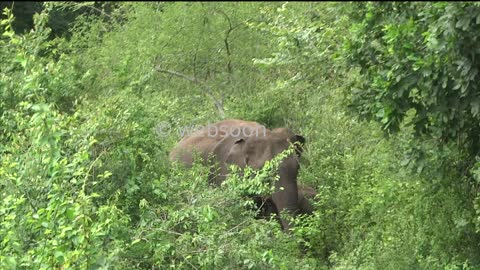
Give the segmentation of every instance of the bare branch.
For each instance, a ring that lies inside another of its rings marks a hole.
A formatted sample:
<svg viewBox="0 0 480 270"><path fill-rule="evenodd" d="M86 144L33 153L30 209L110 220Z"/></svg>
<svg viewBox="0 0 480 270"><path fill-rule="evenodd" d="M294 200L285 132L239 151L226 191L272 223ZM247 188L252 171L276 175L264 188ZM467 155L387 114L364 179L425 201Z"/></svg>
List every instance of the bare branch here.
<svg viewBox="0 0 480 270"><path fill-rule="evenodd" d="M217 9L216 10L216 11L222 14L225 18L228 23L228 28L226 32L225 33L224 42L226 50L227 56L227 70L229 74L229 80L233 71L231 60L231 52L229 40L230 35L232 31L239 27L246 24L244 23L250 21L248 20L244 21L246 22L241 22L235 25L232 24L232 21L228 15L223 10Z"/></svg>
<svg viewBox="0 0 480 270"><path fill-rule="evenodd" d="M184 79L196 84L200 83L199 82L196 78L192 77L190 77L187 75L174 71L170 70L162 69L157 66L155 69L158 72L164 73L176 76Z"/></svg>
<svg viewBox="0 0 480 270"><path fill-rule="evenodd" d="M211 98L214 102L217 109L221 117L224 118L225 114L222 100L219 100L214 96L212 88L207 85L204 83L198 80L194 77L191 77L182 73L175 71L160 68L158 66L154 68L157 72L164 73L175 76L181 78L182 78L195 84L199 85L205 90L205 94Z"/></svg>
<svg viewBox="0 0 480 270"><path fill-rule="evenodd" d="M227 61L227 70L229 74L229 78L233 72L231 64L231 53L230 48L229 41L228 41L230 33L233 31L232 22L230 18L224 11L220 10L218 10L225 18L227 20L229 27L225 34L224 41L225 46L228 60ZM236 28L238 26L237 24Z"/></svg>
<svg viewBox="0 0 480 270"><path fill-rule="evenodd" d="M118 21L114 18L114 17L109 14L108 15L105 11L98 8L92 5L87 5L84 7L87 7L94 10L107 17L116 22Z"/></svg>

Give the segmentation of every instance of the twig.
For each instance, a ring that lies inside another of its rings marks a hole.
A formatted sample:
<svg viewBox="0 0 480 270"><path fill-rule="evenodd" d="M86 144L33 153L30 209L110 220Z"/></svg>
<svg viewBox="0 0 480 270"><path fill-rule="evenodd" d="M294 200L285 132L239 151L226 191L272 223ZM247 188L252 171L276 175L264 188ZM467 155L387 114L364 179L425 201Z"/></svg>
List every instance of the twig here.
<svg viewBox="0 0 480 270"><path fill-rule="evenodd" d="M85 175L84 180L82 186L82 192L84 196L85 194L86 185L90 171L93 169L97 162L106 152L106 150L103 150L90 165Z"/></svg>
<svg viewBox="0 0 480 270"><path fill-rule="evenodd" d="M170 43L173 39L174 38L179 35L183 31L185 24L185 18L182 22L182 24L178 30L172 35L171 35L169 39L161 48L162 49L166 48Z"/></svg>
<svg viewBox="0 0 480 270"><path fill-rule="evenodd" d="M229 37L232 31L238 27L245 24L243 23L245 22L238 23L237 25L233 26L230 17L222 10L216 10L224 16L228 23L229 27L225 34L224 41L225 46L227 55L227 70L229 74L229 79L233 71L231 63L231 52L229 42Z"/></svg>
<svg viewBox="0 0 480 270"><path fill-rule="evenodd" d="M213 100L218 111L221 117L224 118L225 114L223 106L223 101L218 99L214 96L213 91L209 86L193 77L191 77L182 73L170 70L163 69L157 66L155 69L158 72L169 74L177 77L182 78L195 84L199 85L204 88L206 95L207 95Z"/></svg>
<svg viewBox="0 0 480 270"><path fill-rule="evenodd" d="M240 223L236 225L227 231L227 233L229 233L238 228L242 225L246 223L248 221L246 220L245 220Z"/></svg>
<svg viewBox="0 0 480 270"><path fill-rule="evenodd" d="M98 8L93 6L94 5L84 5L84 7L87 7L94 10L107 17L114 21L116 22L114 23L118 23L118 22L114 17L102 10Z"/></svg>

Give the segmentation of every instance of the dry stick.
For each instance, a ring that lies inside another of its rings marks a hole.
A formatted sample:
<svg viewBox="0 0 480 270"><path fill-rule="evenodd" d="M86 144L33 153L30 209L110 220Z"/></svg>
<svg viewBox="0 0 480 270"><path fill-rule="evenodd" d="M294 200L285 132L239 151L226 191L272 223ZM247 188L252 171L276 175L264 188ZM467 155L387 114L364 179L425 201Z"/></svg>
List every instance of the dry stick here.
<svg viewBox="0 0 480 270"><path fill-rule="evenodd" d="M228 22L229 26L229 28L226 32L225 36L224 41L225 46L228 60L227 65L227 69L229 76L230 77L233 72L231 64L231 53L229 44L228 39L230 34L233 30L232 24L230 19L227 14L222 11L225 17Z"/></svg>
<svg viewBox="0 0 480 270"><path fill-rule="evenodd" d="M185 18L182 22L182 24L178 30L172 35L171 35L169 39L161 48L162 49L166 48L166 47L171 44L170 43L173 39L174 38L180 34L181 32L182 34L182 32L185 27Z"/></svg>
<svg viewBox="0 0 480 270"><path fill-rule="evenodd" d="M233 72L233 71L231 63L231 52L228 39L233 30L237 29L236 28L241 26L244 25L244 22L238 23L237 25L233 26L230 17L222 10L216 10L219 12L224 16L228 23L229 27L225 34L224 41L225 46L227 54L228 61L227 64L227 70L229 74L230 77Z"/></svg>
<svg viewBox="0 0 480 270"><path fill-rule="evenodd" d="M222 101L217 99L213 94L212 90L209 86L193 77L191 77L182 73L177 72L175 71L163 69L157 66L155 69L158 72L164 73L179 77L201 86L205 89L205 93L213 100L218 111L221 117L224 118L225 114Z"/></svg>
<svg viewBox="0 0 480 270"><path fill-rule="evenodd" d="M100 9L93 6L87 5L84 6L94 10L111 19L117 23L119 22L114 18L114 17L107 13L103 10Z"/></svg>

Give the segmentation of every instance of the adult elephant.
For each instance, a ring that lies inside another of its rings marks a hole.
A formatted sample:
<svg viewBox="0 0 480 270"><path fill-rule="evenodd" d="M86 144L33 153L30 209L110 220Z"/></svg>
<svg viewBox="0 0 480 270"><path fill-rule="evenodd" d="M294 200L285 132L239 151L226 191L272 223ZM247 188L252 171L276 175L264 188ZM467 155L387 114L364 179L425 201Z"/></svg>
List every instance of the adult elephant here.
<svg viewBox="0 0 480 270"><path fill-rule="evenodd" d="M211 157L220 164L219 171L213 172L210 176L211 181L217 184L221 184L227 176L229 165L234 164L243 169L247 166L260 170L266 162L285 150L292 144L296 145L296 151L281 161L278 168L279 180L275 182L275 188L271 199L279 213L284 212L294 215L298 214L299 210L297 179L299 168L298 158L301 154L302 145L306 142L304 137L293 133L289 128L278 128L271 130L260 124L255 122L233 119L229 119L209 125L183 138L171 152L169 157L173 161L179 161L188 166L192 165L196 152L205 161ZM287 230L290 226L286 219L280 215L283 230Z"/></svg>

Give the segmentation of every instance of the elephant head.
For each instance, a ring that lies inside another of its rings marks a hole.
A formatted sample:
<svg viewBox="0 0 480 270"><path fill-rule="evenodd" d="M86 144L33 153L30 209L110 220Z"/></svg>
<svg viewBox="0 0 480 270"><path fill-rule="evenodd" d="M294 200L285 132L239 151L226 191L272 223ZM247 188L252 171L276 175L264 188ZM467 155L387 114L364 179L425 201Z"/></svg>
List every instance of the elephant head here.
<svg viewBox="0 0 480 270"><path fill-rule="evenodd" d="M299 210L298 214L310 215L313 214L314 208L310 200L315 200L317 192L313 187L305 185L298 185L298 206ZM275 205L272 200L271 196L264 198L256 198L255 202L260 211L259 218L269 218L275 214L278 221L280 221L278 218L278 211Z"/></svg>
<svg viewBox="0 0 480 270"><path fill-rule="evenodd" d="M298 188L298 202L301 214L305 214L310 215L312 214L314 209L312 204L311 204L309 200L314 200L316 196L318 193L314 188L310 186L303 185Z"/></svg>
<svg viewBox="0 0 480 270"><path fill-rule="evenodd" d="M301 155L302 146L305 142L304 137L293 133L292 131L286 128L279 128L270 130L257 123L233 119L219 122L209 126L187 138L185 138L180 142L179 147L187 150L187 155L183 154L180 158L191 163L191 150L195 149L201 153L205 157L210 154L219 162L220 168L219 172L212 173L212 179L215 183L219 184L224 181L227 174L229 165L234 164L242 168L248 166L254 169L260 169L264 166L265 162L270 160L288 148L292 144L296 145L296 152L283 159L279 165L278 170L279 180L275 182L275 190L271 197L276 208L281 213L297 214L299 210L297 181L297 177L300 165L297 158ZM284 230L288 229L290 225L280 213L281 223ZM207 129L211 130L214 129L221 132L215 132L215 136L207 136ZM178 157L179 150L178 147L172 151L171 158Z"/></svg>

